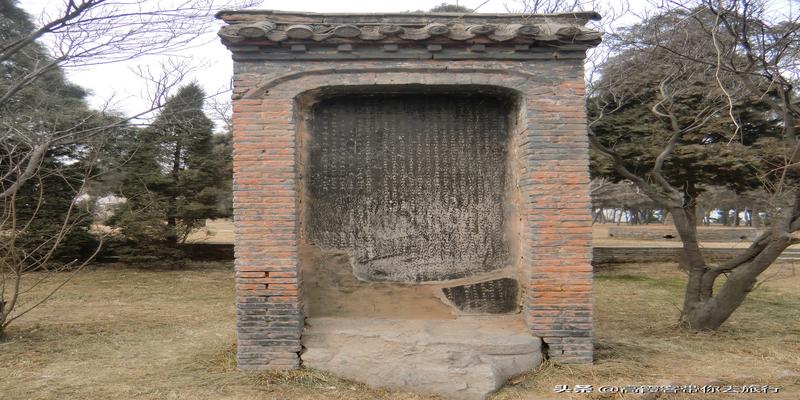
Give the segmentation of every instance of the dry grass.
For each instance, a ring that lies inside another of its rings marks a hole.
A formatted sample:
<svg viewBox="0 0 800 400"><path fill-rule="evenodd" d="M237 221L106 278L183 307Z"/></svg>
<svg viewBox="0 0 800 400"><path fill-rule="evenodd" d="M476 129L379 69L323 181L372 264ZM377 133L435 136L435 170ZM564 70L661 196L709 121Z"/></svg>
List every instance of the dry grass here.
<svg viewBox="0 0 800 400"><path fill-rule="evenodd" d="M569 398L596 399L636 398L593 395L564 395L549 393L557 384L627 385L704 384L717 381L732 384L768 384L782 386L783 392L777 395L705 395L701 394L662 396L658 399L768 398L773 399L800 399L800 377L778 377L789 372L800 373L800 275L800 269L786 264L778 266L779 273L761 286L718 333L689 333L678 328L677 321L685 277L671 264L648 264L643 265L627 265L597 273L595 286L596 338L596 363L591 366L569 366L545 365L522 382L501 392L495 399L565 399Z"/></svg>
<svg viewBox="0 0 800 400"><path fill-rule="evenodd" d="M373 390L317 371L305 370L277 373L241 373L235 369L233 279L229 263L205 263L167 270L106 266L82 274L48 304L10 328L9 338L0 343L0 399L432 399L428 396ZM723 396L695 395L672 398L703 399L717 398L780 399L800 399L800 377L777 377L787 371L800 372L800 271L787 264L752 296L721 332L697 334L680 331L675 325L683 277L667 264L631 265L598 273L596 286L597 362L592 366L563 366L547 363L537 370L518 378L494 397L498 400L523 399L617 399L613 396L553 394L555 384L662 384L666 382L702 384L714 380L740 384L758 383L783 386L782 394Z"/></svg>

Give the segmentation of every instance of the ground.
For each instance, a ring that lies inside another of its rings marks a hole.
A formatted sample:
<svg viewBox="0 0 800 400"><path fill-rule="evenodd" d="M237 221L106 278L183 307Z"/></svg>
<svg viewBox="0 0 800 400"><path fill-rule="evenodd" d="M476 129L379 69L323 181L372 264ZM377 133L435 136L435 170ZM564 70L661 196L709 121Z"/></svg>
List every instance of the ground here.
<svg viewBox="0 0 800 400"><path fill-rule="evenodd" d="M312 370L287 373L243 373L235 370L233 273L231 263L194 263L177 269L137 268L119 265L101 265L83 272L44 306L14 324L0 345L0 399L177 399L433 399L427 396L371 390ZM676 327L684 276L670 264L624 265L596 272L596 363L592 366L563 366L547 363L538 370L514 380L493 399L614 399L623 397L577 394L555 394L552 389L559 384L623 385L628 384L702 384L717 381L739 384L769 384L783 388L778 395L693 395L659 397L697 400L718 398L757 399L800 399L800 290L800 265L784 264L774 266L770 279L758 288L719 333L685 333Z"/></svg>

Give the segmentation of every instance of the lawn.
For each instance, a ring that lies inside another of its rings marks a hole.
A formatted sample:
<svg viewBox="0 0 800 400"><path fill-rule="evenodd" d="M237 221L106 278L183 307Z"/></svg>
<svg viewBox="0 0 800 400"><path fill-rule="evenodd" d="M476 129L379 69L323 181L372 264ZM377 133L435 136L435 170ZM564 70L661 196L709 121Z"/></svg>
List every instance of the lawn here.
<svg viewBox="0 0 800 400"><path fill-rule="evenodd" d="M0 399L416 399L433 399L427 396L373 390L314 371L282 373L242 373L235 369L233 283L231 263L196 263L177 269L138 268L106 264L82 273L45 305L10 327L8 339L0 343ZM640 396L617 397L597 394L555 394L552 389L558 384L626 385L701 384L720 382L735 384L769 384L783 388L779 394L763 395L677 395L658 397L684 399L800 399L800 268L789 264L775 265L769 280L759 287L719 333L685 333L676 327L683 277L670 264L622 265L596 273L596 363L592 366L562 366L549 363L525 376L515 378L494 399L591 399L644 398Z"/></svg>

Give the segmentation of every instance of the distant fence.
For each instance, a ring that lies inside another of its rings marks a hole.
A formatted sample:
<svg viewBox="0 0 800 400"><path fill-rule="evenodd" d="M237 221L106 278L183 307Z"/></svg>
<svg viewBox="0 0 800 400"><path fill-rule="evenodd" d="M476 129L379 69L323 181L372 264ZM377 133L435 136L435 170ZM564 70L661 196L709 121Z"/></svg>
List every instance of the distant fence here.
<svg viewBox="0 0 800 400"><path fill-rule="evenodd" d="M669 262L679 262L683 250L678 247L607 247L601 246L593 248L593 265L600 267L604 265L626 263ZM194 243L181 246L188 258L195 260L234 260L234 244L222 244ZM707 248L703 250L707 262L722 262L733 258L744 249L714 248ZM784 261L800 261L800 249L787 249L778 260Z"/></svg>
<svg viewBox="0 0 800 400"><path fill-rule="evenodd" d="M679 262L682 254L682 249L675 247L593 247L593 265L598 266L610 264L627 263L664 262ZM707 261L714 262L719 262L731 259L743 249L735 249L714 248L703 250Z"/></svg>
<svg viewBox="0 0 800 400"><path fill-rule="evenodd" d="M646 228L621 226L611 227L608 228L609 237L617 239L638 240L666 240L679 241L677 233L672 227L657 227L649 224ZM752 241L758 236L758 230L754 228L732 227L728 228L706 229L698 228L698 237L700 241L715 242L723 242Z"/></svg>

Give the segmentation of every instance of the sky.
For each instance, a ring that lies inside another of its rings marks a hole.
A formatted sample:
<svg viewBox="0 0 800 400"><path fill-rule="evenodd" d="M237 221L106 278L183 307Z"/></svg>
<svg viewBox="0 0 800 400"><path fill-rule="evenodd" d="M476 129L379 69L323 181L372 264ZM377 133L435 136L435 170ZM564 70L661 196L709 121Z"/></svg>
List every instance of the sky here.
<svg viewBox="0 0 800 400"><path fill-rule="evenodd" d="M148 107L146 86L133 70L140 66L156 66L160 57L148 57L125 62L120 62L89 67L73 67L66 70L69 80L89 90L91 94L89 101L93 107L100 108L110 100L111 108L128 115L137 114ZM290 11L329 12L397 12L419 10L427 10L443 2L444 0L366 1L362 0L280 0L274 1L266 0L257 8ZM186 77L186 82L196 80L206 89L207 93L216 93L224 90L228 87L232 73L232 63L230 54L217 38L215 29L197 40L200 46L173 55L192 60L198 63L203 63L204 67ZM64 0L24 0L19 3L38 22L43 13L55 14L63 7ZM479 12L492 13L501 13L519 6L515 0L490 0L481 6L485 0L460 0L458 4L471 8L480 7ZM142 0L146 1L171 1L169 0Z"/></svg>
<svg viewBox="0 0 800 400"><path fill-rule="evenodd" d="M110 101L111 108L130 116L149 108L146 85L133 71L138 67L156 66L164 57L153 56L130 61L86 67L72 67L65 69L71 81L91 91L90 104L96 108L100 108ZM259 9L317 12L360 12L371 13L427 10L443 2L456 3L483 13L500 13L522 9L522 0L405 0L401 1L373 0L264 0ZM196 79L210 93L224 92L229 86L232 73L232 63L230 55L215 33L222 22L216 22L217 26L196 41L199 45L171 55L203 65L184 79L186 83ZM34 21L40 21L43 13L56 14L66 0L23 0L18 3L33 16ZM611 15L606 15L604 21L612 21L616 25L634 22L642 11L651 9L660 2L656 0L651 3L639 0L625 2L632 12L617 20ZM799 0L770 0L775 12L791 15L796 9L791 5ZM141 0L141 4L168 4L187 0ZM134 0L110 0L116 3L138 3ZM230 96L226 93L217 97L221 98ZM213 0L221 2L229 0ZM600 11L606 13L612 10Z"/></svg>

